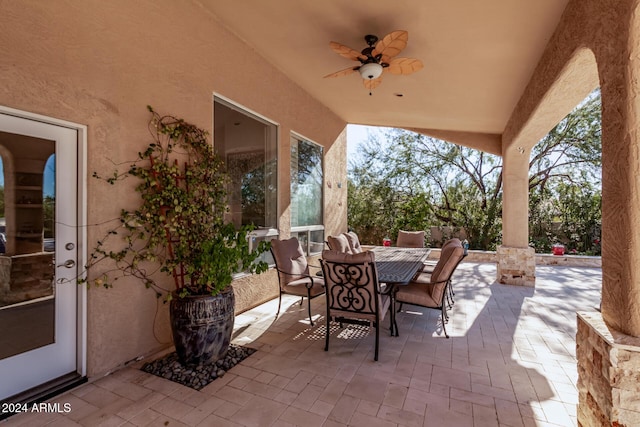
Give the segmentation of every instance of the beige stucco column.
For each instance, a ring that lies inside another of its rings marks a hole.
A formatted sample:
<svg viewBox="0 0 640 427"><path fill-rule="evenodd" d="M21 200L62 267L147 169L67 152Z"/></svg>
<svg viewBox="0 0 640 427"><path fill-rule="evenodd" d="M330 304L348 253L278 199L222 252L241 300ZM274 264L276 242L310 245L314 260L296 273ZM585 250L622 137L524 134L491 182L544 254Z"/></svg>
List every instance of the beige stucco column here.
<svg viewBox="0 0 640 427"><path fill-rule="evenodd" d="M503 228L502 245L497 248L497 280L501 283L516 285L535 286L535 250L528 246L528 200L529 192L528 183L530 148L512 144L503 149Z"/></svg>
<svg viewBox="0 0 640 427"><path fill-rule="evenodd" d="M609 39L595 47L601 84L602 98L602 192L603 196L602 211L603 222L602 239L603 280L602 299L602 314L605 321L610 327L629 335L640 337L640 40L640 8L638 0L621 2L628 3L622 10L615 28L608 31Z"/></svg>
<svg viewBox="0 0 640 427"><path fill-rule="evenodd" d="M601 313L596 311L578 313L577 345L579 406L578 411L579 426L624 425L640 425L640 309L640 15L640 0L587 1L589 15L595 23L586 27L592 36L591 45L597 60L602 97L602 264L603 277ZM585 18L578 24L584 27Z"/></svg>

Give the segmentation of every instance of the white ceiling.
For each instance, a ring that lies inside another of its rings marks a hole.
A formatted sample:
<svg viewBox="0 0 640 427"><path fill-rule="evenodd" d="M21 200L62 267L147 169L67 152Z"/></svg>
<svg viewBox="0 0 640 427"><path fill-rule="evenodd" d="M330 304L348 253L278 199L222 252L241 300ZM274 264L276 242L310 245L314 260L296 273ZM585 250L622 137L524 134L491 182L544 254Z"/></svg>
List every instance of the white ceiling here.
<svg viewBox="0 0 640 427"><path fill-rule="evenodd" d="M349 123L397 127L447 130L501 134L569 0L393 0L239 0L233 1L201 0L224 25L305 90ZM379 37L398 29L407 30L410 38L406 49L398 56L418 58L425 64L423 69L411 75L385 75L382 83L370 96L358 73L332 79L323 79L324 75L358 64L332 52L329 41L336 41L359 51L366 46L363 36L373 34Z"/></svg>

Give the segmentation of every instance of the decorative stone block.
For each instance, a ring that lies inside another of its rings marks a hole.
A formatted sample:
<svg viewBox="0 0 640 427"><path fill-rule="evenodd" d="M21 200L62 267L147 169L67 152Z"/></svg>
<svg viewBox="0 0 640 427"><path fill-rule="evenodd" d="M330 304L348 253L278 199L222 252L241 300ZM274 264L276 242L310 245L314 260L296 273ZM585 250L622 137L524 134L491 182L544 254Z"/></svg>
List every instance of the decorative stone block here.
<svg viewBox="0 0 640 427"><path fill-rule="evenodd" d="M535 270L536 258L534 248L522 248L499 246L497 249L497 282L504 284L535 287Z"/></svg>
<svg viewBox="0 0 640 427"><path fill-rule="evenodd" d="M578 361L578 381L577 386L579 394L578 419L579 425L585 427L609 425L622 426L640 425L640 338L625 335L608 327L599 312L580 312L578 316L578 331L576 335L576 354Z"/></svg>

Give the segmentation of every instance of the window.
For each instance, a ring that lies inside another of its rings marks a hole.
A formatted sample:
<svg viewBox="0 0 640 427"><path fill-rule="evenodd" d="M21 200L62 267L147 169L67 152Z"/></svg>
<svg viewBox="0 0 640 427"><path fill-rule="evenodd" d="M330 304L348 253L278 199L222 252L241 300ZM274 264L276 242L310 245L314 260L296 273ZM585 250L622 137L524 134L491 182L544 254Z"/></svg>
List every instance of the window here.
<svg viewBox="0 0 640 427"><path fill-rule="evenodd" d="M255 229L249 241L252 246L263 240L269 241L278 236L277 225L277 126L261 117L241 109L228 101L216 96L214 100L214 149L223 159L231 180L228 191L229 195L227 221L234 223L238 228L243 225L254 225ZM269 252L262 255L267 262L274 263Z"/></svg>
<svg viewBox="0 0 640 427"><path fill-rule="evenodd" d="M291 229L292 235L298 238L307 255L321 252L324 246L323 205L323 147L296 136L291 136L291 163L290 167L291 181Z"/></svg>

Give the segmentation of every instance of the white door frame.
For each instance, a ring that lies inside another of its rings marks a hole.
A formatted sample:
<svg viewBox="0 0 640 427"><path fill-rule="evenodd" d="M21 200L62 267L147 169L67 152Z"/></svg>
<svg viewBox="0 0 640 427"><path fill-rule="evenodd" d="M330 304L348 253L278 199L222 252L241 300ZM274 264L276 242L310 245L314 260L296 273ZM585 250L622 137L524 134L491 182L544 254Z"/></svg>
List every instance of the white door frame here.
<svg viewBox="0 0 640 427"><path fill-rule="evenodd" d="M87 235L86 231L87 219L87 126L67 121L7 107L0 105L0 113L13 116L19 118L41 122L47 124L69 128L77 131L78 136L77 195L78 240L77 255L77 265L82 266L86 265L87 249ZM87 290L86 286L77 285L77 346L76 363L78 375L86 376L87 336L87 312L86 308Z"/></svg>

